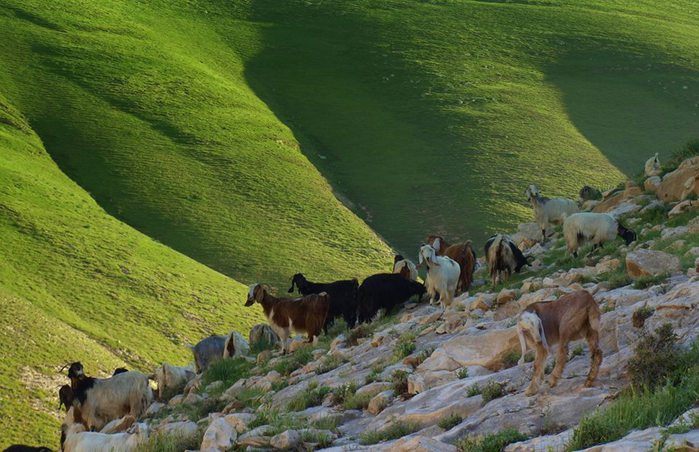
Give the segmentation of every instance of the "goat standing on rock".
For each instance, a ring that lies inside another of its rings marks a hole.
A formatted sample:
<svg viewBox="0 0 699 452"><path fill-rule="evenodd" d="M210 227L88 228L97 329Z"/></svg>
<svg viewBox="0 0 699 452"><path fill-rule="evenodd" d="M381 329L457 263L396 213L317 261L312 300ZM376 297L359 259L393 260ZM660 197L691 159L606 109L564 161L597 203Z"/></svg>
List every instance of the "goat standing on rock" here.
<svg viewBox="0 0 699 452"><path fill-rule="evenodd" d="M600 313L598 306L591 294L583 289L573 293L565 295L554 301L532 303L519 316L517 328L521 349L521 356L518 364L523 365L528 343L536 350L536 356L532 380L525 393L528 397L537 393L544 374L544 365L551 345L559 343L555 366L549 380L550 387L556 386L568 359L568 342L584 338L587 340L591 355L591 366L584 387L590 387L596 378L602 361L602 352L599 347Z"/></svg>
<svg viewBox="0 0 699 452"><path fill-rule="evenodd" d="M449 257L443 256L438 256L435 249L430 245L424 245L420 248L419 255L419 265L421 265L424 261L428 269L427 276L427 292L430 296L430 304L434 304L436 294L439 294L439 303L444 309L452 303L458 283L461 270L459 264Z"/></svg>
<svg viewBox="0 0 699 452"><path fill-rule="evenodd" d="M292 329L296 332L308 334L308 343L315 343L325 323L330 304L329 297L326 293L314 294L295 299L274 297L270 294L268 285L255 284L250 287L247 301L244 306L248 307L257 302L261 304L271 327L280 337L282 344L281 353L285 354L287 350L287 340Z"/></svg>
<svg viewBox="0 0 699 452"><path fill-rule="evenodd" d="M467 292L470 288L472 282L476 264L476 256L471 243L470 239L463 243L453 245L446 242L442 236L433 235L428 237L427 243L432 245L439 256L445 256L450 258L460 265L460 271L459 282L457 286L457 292Z"/></svg>
<svg viewBox="0 0 699 452"><path fill-rule="evenodd" d="M542 230L543 242L546 240L546 229L550 223L563 223L566 217L579 211L578 205L574 200L563 198L548 198L542 196L538 188L534 185L530 185L525 192L527 199L531 202L534 212L535 220Z"/></svg>

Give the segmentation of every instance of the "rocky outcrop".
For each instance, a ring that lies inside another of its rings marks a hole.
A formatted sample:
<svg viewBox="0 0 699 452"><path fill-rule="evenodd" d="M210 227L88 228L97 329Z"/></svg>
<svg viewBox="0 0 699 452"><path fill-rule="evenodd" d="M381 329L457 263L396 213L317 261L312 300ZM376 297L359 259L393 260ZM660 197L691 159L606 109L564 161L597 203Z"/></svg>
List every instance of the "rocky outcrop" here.
<svg viewBox="0 0 699 452"><path fill-rule="evenodd" d="M643 249L638 249L630 252L626 256L626 266L629 276L633 278L638 278L644 276L653 276L672 273L681 270L679 257L662 251Z"/></svg>
<svg viewBox="0 0 699 452"><path fill-rule="evenodd" d="M686 160L681 163L677 169L665 175L656 192L657 197L664 202L681 201L685 199L690 195L699 195L699 156Z"/></svg>

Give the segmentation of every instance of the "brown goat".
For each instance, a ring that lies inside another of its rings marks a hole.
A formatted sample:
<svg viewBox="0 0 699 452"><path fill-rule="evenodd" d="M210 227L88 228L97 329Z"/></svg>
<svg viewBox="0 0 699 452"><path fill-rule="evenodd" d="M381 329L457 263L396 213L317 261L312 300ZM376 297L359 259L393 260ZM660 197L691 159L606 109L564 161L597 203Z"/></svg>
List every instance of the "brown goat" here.
<svg viewBox="0 0 699 452"><path fill-rule="evenodd" d="M540 383L543 379L545 361L549 352L550 345L559 344L556 359L556 364L548 382L552 388L557 385L568 358L568 345L570 341L586 338L591 354L591 366L584 387L590 387L596 379L602 359L602 353L599 347L600 313L598 306L591 294L583 289L573 293L565 295L554 301L533 303L524 309L519 318L517 328L522 353L518 364L523 365L528 343L536 352L536 356L532 380L525 393L529 397L538 391Z"/></svg>
<svg viewBox="0 0 699 452"><path fill-rule="evenodd" d="M437 251L437 255L449 257L458 263L461 269L459 278L459 282L457 286L457 294L468 291L473 280L473 275L476 263L476 257L470 240L460 244L451 245L445 241L443 237L436 235L432 235L427 238L427 243L431 245Z"/></svg>
<svg viewBox="0 0 699 452"><path fill-rule="evenodd" d="M308 337L308 343L315 343L325 323L329 308L329 296L325 293L308 295L300 298L278 298L269 294L269 288L264 285L256 284L251 286L245 306L250 307L256 302L260 303L271 327L281 337L282 347L282 354L286 353L286 343L292 329L298 333L306 333Z"/></svg>

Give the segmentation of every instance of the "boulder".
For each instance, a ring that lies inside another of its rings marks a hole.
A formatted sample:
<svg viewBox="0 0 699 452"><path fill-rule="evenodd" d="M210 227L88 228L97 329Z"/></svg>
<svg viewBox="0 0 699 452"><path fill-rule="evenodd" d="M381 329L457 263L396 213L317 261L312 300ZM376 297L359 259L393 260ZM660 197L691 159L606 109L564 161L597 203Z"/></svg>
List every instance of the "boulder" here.
<svg viewBox="0 0 699 452"><path fill-rule="evenodd" d="M250 330L249 337L249 343L252 347L256 344L264 343L269 345L275 348L280 346L280 338L272 329L268 324L257 324Z"/></svg>
<svg viewBox="0 0 699 452"><path fill-rule="evenodd" d="M168 406L171 407L178 405L182 403L184 399L184 395L182 394L178 394L170 399L168 402Z"/></svg>
<svg viewBox="0 0 699 452"><path fill-rule="evenodd" d="M250 351L250 347L248 342L238 331L234 331L229 334L225 344L224 357L236 357L245 356L249 355Z"/></svg>
<svg viewBox="0 0 699 452"><path fill-rule="evenodd" d="M274 448L284 450L297 448L301 442L301 437L299 433L295 430L287 430L273 437L272 437L270 441L270 445Z"/></svg>
<svg viewBox="0 0 699 452"><path fill-rule="evenodd" d="M528 249L543 241L543 237L541 229L538 224L533 222L531 223L523 223L518 225L518 230L512 237L513 242L522 250Z"/></svg>
<svg viewBox="0 0 699 452"><path fill-rule="evenodd" d="M626 254L626 265L629 276L633 278L638 278L642 276L651 276L680 271L680 261L678 257L662 251L642 249L637 249Z"/></svg>
<svg viewBox="0 0 699 452"><path fill-rule="evenodd" d="M685 199L691 194L699 195L699 156L683 161L676 170L665 175L656 192L657 197L665 202L677 201L681 201Z"/></svg>
<svg viewBox="0 0 699 452"><path fill-rule="evenodd" d="M179 436L183 438L189 438L197 434L199 427L195 422L189 421L177 421L159 425L155 430L165 435L172 435Z"/></svg>
<svg viewBox="0 0 699 452"><path fill-rule="evenodd" d="M677 227L672 227L664 228L661 232L661 239L665 240L666 239L680 235L686 234L688 231L688 226L679 226Z"/></svg>
<svg viewBox="0 0 699 452"><path fill-rule="evenodd" d="M502 289L498 294L496 300L497 305L502 305L507 303L516 299L518 295L518 291L513 289Z"/></svg>
<svg viewBox="0 0 699 452"><path fill-rule="evenodd" d="M363 386L356 390L355 395L358 396L365 396L372 397L381 392L386 390L391 387L391 384L386 382L374 382Z"/></svg>
<svg viewBox="0 0 699 452"><path fill-rule="evenodd" d="M668 217L672 218L673 217L679 215L683 213L692 211L699 210L699 201L695 200L684 200L673 207L668 213Z"/></svg>
<svg viewBox="0 0 699 452"><path fill-rule="evenodd" d="M658 189L660 185L662 180L659 176L652 176L645 179L644 183L644 187L645 191L653 193L655 193Z"/></svg>
<svg viewBox="0 0 699 452"><path fill-rule="evenodd" d="M610 212L617 209L622 202L628 199L638 196L642 194L642 189L636 185L627 180L625 190L615 193L602 201L591 210L598 213ZM639 210L641 206L637 206Z"/></svg>
<svg viewBox="0 0 699 452"><path fill-rule="evenodd" d="M165 404L158 402L153 402L147 409L145 415L145 417L152 417L159 412L165 407Z"/></svg>
<svg viewBox="0 0 699 452"><path fill-rule="evenodd" d="M226 422L232 426L239 434L244 432L248 429L248 425L256 418L256 415L251 413L232 413L225 416Z"/></svg>
<svg viewBox="0 0 699 452"><path fill-rule="evenodd" d="M226 451L232 448L237 438L237 434L232 425L228 423L225 418L218 418L213 421L205 431L200 448L201 452L213 452Z"/></svg>
<svg viewBox="0 0 699 452"><path fill-rule="evenodd" d="M386 390L375 395L369 402L367 409L368 412L373 415L377 415L391 403L395 399L394 390Z"/></svg>

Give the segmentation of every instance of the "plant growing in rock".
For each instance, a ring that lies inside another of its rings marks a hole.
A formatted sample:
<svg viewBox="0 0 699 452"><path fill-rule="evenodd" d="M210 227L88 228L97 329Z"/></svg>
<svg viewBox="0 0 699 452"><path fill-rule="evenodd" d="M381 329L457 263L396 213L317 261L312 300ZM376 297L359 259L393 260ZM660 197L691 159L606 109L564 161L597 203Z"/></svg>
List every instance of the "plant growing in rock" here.
<svg viewBox="0 0 699 452"><path fill-rule="evenodd" d="M568 359L572 359L583 354L584 352L584 348L582 344L579 344L575 346L571 352L570 358Z"/></svg>
<svg viewBox="0 0 699 452"><path fill-rule="evenodd" d="M399 337L397 342L394 348L394 356L399 360L404 358L411 354L416 348L415 339L416 341L416 334L412 332L406 332Z"/></svg>
<svg viewBox="0 0 699 452"><path fill-rule="evenodd" d="M664 282L669 276L667 273L664 273L659 275L652 275L642 276L638 278L634 281L633 286L636 289L645 289Z"/></svg>
<svg viewBox="0 0 699 452"><path fill-rule="evenodd" d="M405 397L408 395L408 372L401 370L397 370L393 372L391 379L392 381L392 388L396 396Z"/></svg>
<svg viewBox="0 0 699 452"><path fill-rule="evenodd" d="M508 444L526 440L527 436L514 429L510 429L495 433L483 436L467 437L459 441L456 445L461 452L501 452Z"/></svg>
<svg viewBox="0 0 699 452"><path fill-rule="evenodd" d="M395 439L406 436L420 429L417 424L399 421L390 425L384 429L371 431L366 432L360 435L360 444L367 445L375 444Z"/></svg>
<svg viewBox="0 0 699 452"><path fill-rule="evenodd" d="M656 329L654 333L645 332L635 347L635 355L629 360L628 369L632 384L638 387L646 387L651 388L657 385L662 385L667 377L671 375L679 366L679 350L676 343L678 338L674 333L671 325L666 323Z"/></svg>
<svg viewBox="0 0 699 452"><path fill-rule="evenodd" d="M505 368L510 368L516 366L522 354L516 351L513 350L504 355L503 360L502 360L504 369Z"/></svg>
<svg viewBox="0 0 699 452"><path fill-rule="evenodd" d="M330 355L323 358L320 364L316 370L316 372L318 375L332 371L346 362L343 358L337 355Z"/></svg>
<svg viewBox="0 0 699 452"><path fill-rule="evenodd" d="M342 405L344 409L350 410L359 409L365 409L367 408L372 397L370 394L364 393L366 394L352 394L346 399Z"/></svg>
<svg viewBox="0 0 699 452"><path fill-rule="evenodd" d="M301 411L313 406L317 406L321 404L325 396L331 392L331 388L324 386L318 387L318 382L314 381L308 384L308 386L305 391L300 392L296 397L289 402L287 407L288 411Z"/></svg>
<svg viewBox="0 0 699 452"><path fill-rule="evenodd" d="M463 367L463 368L457 370L456 374L459 379L463 379L468 378L469 374L468 368L467 367Z"/></svg>
<svg viewBox="0 0 699 452"><path fill-rule="evenodd" d="M347 400L355 393L357 389L357 385L353 382L349 382L337 387L332 390L333 402L335 404L341 405Z"/></svg>
<svg viewBox="0 0 699 452"><path fill-rule="evenodd" d="M505 395L505 390L506 384L502 382L497 382L492 380L483 387L481 392L483 399L484 404L501 397Z"/></svg>
<svg viewBox="0 0 699 452"><path fill-rule="evenodd" d="M373 367L370 373L366 378L366 384L368 384L376 381L380 378L379 377L385 368L385 366L381 365L377 365Z"/></svg>
<svg viewBox="0 0 699 452"><path fill-rule="evenodd" d="M632 318L632 323L634 327L638 328L642 328L644 325L646 320L652 316L654 312L654 309L646 305L634 311Z"/></svg>
<svg viewBox="0 0 699 452"><path fill-rule="evenodd" d="M463 418L459 415L455 413L441 419L438 423L439 427L445 430L449 430L462 422Z"/></svg>
<svg viewBox="0 0 699 452"><path fill-rule="evenodd" d="M475 384L467 388L467 397L472 397L481 394L481 389L479 385Z"/></svg>

